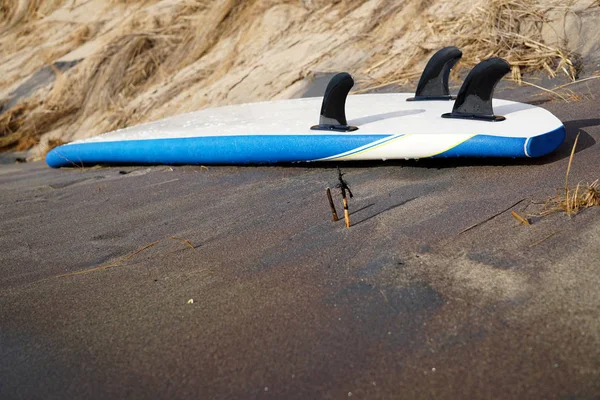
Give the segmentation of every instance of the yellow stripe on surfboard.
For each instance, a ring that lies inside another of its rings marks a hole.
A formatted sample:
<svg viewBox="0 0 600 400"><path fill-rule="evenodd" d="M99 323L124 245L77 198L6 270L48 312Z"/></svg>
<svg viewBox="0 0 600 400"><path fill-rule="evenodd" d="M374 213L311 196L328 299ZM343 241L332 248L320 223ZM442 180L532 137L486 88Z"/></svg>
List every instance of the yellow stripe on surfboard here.
<svg viewBox="0 0 600 400"><path fill-rule="evenodd" d="M373 146L348 154L344 154L344 155L337 157L333 157L329 159L331 160L342 160L362 154L364 154L368 152L381 147L387 145L400 139L407 137L411 135L400 135L398 136L382 142Z"/></svg>
<svg viewBox="0 0 600 400"><path fill-rule="evenodd" d="M470 135L465 139L453 145L442 151L429 155L429 157L433 157L444 153L460 145L470 139L478 135Z"/></svg>
<svg viewBox="0 0 600 400"><path fill-rule="evenodd" d="M404 139L403 149L407 156L406 158L415 158L414 151L423 148L423 141L426 137L422 135L402 135L369 147L353 152L347 153L336 157L332 157L327 160L337 160L368 159L363 156L368 153L372 153L386 147L397 145L399 139ZM446 145L442 148L429 153L420 154L417 158L424 158L433 157L444 153L462 144L477 135L459 135L458 138L454 138L454 140L446 135L442 135L442 136L446 142L451 142L451 144L446 143ZM427 135L428 139L435 141L440 136L436 135ZM390 153L401 153L404 151L392 151Z"/></svg>

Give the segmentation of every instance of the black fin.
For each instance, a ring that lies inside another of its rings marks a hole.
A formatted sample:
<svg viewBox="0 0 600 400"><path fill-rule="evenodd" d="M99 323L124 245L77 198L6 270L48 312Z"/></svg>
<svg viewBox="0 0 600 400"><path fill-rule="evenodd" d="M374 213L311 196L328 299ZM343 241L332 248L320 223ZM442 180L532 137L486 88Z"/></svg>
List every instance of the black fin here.
<svg viewBox="0 0 600 400"><path fill-rule="evenodd" d="M462 52L456 47L452 46L441 49L432 56L428 62L422 74L414 97L406 100L409 101L446 100L454 100L456 97L449 95L449 90L448 83L450 71L462 56Z"/></svg>
<svg viewBox="0 0 600 400"><path fill-rule="evenodd" d="M312 126L311 130L317 130L338 131L345 132L357 130L359 128L352 126L348 126L345 114L345 104L347 95L355 83L350 74L344 72L335 75L330 81L325 92L321 109L319 125Z"/></svg>
<svg viewBox="0 0 600 400"><path fill-rule="evenodd" d="M494 90L499 81L511 70L510 64L506 61L500 58L490 58L479 63L472 69L466 78L459 92L453 108L452 113L443 114L442 117L447 118L452 118L471 119L489 121L502 121L506 119L501 116L495 116L493 111L492 102Z"/></svg>

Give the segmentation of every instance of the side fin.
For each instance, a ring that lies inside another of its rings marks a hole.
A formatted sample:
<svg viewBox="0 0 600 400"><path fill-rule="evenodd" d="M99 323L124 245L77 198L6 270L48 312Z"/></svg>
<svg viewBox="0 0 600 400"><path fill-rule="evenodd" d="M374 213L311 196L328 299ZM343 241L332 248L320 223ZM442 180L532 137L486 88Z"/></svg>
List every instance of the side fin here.
<svg viewBox="0 0 600 400"><path fill-rule="evenodd" d="M407 99L407 101L447 100L453 100L457 97L451 96L450 97L448 83L450 71L454 66L462 57L462 53L457 47L451 46L442 49L436 52L429 60L422 74L414 97Z"/></svg>
<svg viewBox="0 0 600 400"><path fill-rule="evenodd" d="M500 58L490 58L479 63L472 69L466 78L459 92L451 113L443 114L442 118L449 118L470 119L495 122L505 120L505 117L494 115L492 101L495 88L498 83L511 69L510 64L506 61Z"/></svg>
<svg viewBox="0 0 600 400"><path fill-rule="evenodd" d="M345 114L345 106L347 95L355 83L350 74L344 72L334 75L326 88L322 104L320 115L319 125L312 126L310 130L320 130L346 132L359 129L354 126L348 126Z"/></svg>

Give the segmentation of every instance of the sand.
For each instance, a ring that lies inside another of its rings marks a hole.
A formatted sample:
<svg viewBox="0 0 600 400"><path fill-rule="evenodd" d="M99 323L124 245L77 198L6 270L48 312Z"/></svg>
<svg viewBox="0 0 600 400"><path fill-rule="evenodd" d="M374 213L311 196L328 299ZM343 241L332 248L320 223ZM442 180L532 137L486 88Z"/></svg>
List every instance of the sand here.
<svg viewBox="0 0 600 400"><path fill-rule="evenodd" d="M565 103L527 88L503 88L498 97L531 102L549 109L565 122L568 140L555 154L536 160L428 161L342 165L355 197L350 201L352 228L332 222L324 189L337 183L334 165L242 167L127 167L51 170L41 162L0 165L0 398L8 398L310 398L596 398L600 393L600 248L600 208L589 209L572 218L560 213L532 219L532 226L521 225L506 211L483 223L507 207L525 216L562 186L574 137L581 132L571 172L571 182L590 182L598 178L600 123L597 104L600 84L595 79L572 86L573 91L586 95L581 101ZM190 240L195 249L169 237ZM121 261L158 240L155 245Z"/></svg>

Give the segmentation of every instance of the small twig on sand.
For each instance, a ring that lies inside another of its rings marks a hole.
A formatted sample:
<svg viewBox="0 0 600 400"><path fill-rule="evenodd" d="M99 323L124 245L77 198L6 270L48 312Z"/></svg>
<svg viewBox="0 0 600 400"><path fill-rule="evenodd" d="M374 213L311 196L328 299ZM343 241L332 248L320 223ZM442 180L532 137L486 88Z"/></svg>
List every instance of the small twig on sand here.
<svg viewBox="0 0 600 400"><path fill-rule="evenodd" d="M125 257L120 259L113 263L108 265L80 271L59 275L56 277L59 278L73 276L97 271L102 270L108 269L117 265L130 259L136 255L149 248L154 246L160 242L160 240L149 244L145 246L131 254Z"/></svg>
<svg viewBox="0 0 600 400"><path fill-rule="evenodd" d="M195 246L188 240L179 238L171 237L167 239L170 240L179 241L189 246L190 248L195 249Z"/></svg>
<svg viewBox="0 0 600 400"><path fill-rule="evenodd" d="M529 226L531 225L530 221L526 218L523 217L514 211L512 211L511 215L520 223L524 225Z"/></svg>
<svg viewBox="0 0 600 400"><path fill-rule="evenodd" d="M478 226L483 224L487 222L504 213L522 202L526 199L524 198L523 198L512 205L501 211L493 215L488 218L469 227L459 232L459 235L464 233L477 227Z"/></svg>
<svg viewBox="0 0 600 400"><path fill-rule="evenodd" d="M157 186L174 182L179 181L179 179L172 179L167 181L156 183L143 186L140 188L146 188L153 187Z"/></svg>
<svg viewBox="0 0 600 400"><path fill-rule="evenodd" d="M561 85L554 88L551 90L556 90L564 88L571 85L587 81L596 79L600 79L600 76L592 76L590 77L578 80Z"/></svg>
<svg viewBox="0 0 600 400"><path fill-rule="evenodd" d="M553 232L553 233L530 245L529 248L535 247L536 246L542 243L548 239L554 236L554 235L559 232Z"/></svg>
<svg viewBox="0 0 600 400"><path fill-rule="evenodd" d="M60 275L56 276L56 278L60 278L74 276L108 269L114 267L118 266L124 262L129 260L138 254L156 245L162 241L158 240L143 247L137 250L131 254L116 261L110 264L89 269L74 272ZM179 241L189 246L190 248L195 249L192 243L188 240L177 238L172 237L167 240L172 240Z"/></svg>
<svg viewBox="0 0 600 400"><path fill-rule="evenodd" d="M328 187L326 190L326 192L330 206L332 213L334 223L335 221L336 223L339 219L337 215L337 213L332 197L330 188Z"/></svg>
<svg viewBox="0 0 600 400"><path fill-rule="evenodd" d="M521 81L520 83L533 87L551 94L556 96L566 102L570 102L569 99L557 92L556 89L548 89L532 83L524 81Z"/></svg>
<svg viewBox="0 0 600 400"><path fill-rule="evenodd" d="M578 132L573 145L568 164L568 166L565 178L565 186L568 187L568 179L571 167L575 152L578 141L580 134L580 132Z"/></svg>

